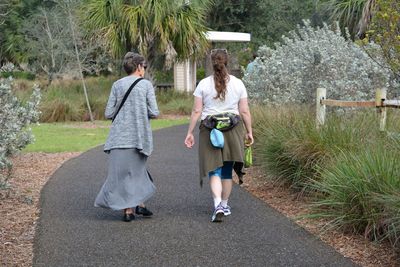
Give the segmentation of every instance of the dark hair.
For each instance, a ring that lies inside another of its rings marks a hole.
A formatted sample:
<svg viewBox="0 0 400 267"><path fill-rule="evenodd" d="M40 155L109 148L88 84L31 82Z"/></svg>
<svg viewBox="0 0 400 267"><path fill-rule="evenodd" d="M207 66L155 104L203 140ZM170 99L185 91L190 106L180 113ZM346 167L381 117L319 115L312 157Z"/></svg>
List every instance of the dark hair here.
<svg viewBox="0 0 400 267"><path fill-rule="evenodd" d="M129 75L136 71L136 69L140 66L138 65L143 65L145 64L145 60L144 57L139 54L133 52L129 52L124 56L123 63L123 67L126 73Z"/></svg>
<svg viewBox="0 0 400 267"><path fill-rule="evenodd" d="M229 80L229 74L227 68L228 58L228 54L226 49L214 49L212 50L211 51L211 60L213 68L214 74L214 79L215 87L217 91L217 96L214 98L217 99L225 100L225 96L227 87L227 83Z"/></svg>

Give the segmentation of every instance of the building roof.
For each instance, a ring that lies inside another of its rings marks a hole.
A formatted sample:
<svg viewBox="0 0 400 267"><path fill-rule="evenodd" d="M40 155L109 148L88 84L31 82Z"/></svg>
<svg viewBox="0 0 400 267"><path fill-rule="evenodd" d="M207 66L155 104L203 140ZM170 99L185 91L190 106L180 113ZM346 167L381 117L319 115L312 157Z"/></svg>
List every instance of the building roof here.
<svg viewBox="0 0 400 267"><path fill-rule="evenodd" d="M251 35L248 33L228 32L213 31L209 31L207 32L206 33L206 38L211 41L214 42L249 42L251 39Z"/></svg>

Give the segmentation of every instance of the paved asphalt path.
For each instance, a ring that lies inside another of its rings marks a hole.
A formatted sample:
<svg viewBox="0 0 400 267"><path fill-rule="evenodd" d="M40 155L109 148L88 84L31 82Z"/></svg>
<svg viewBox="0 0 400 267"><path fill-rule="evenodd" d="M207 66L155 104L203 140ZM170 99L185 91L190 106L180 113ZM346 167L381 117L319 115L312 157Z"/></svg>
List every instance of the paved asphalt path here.
<svg viewBox="0 0 400 267"><path fill-rule="evenodd" d="M93 202L105 178L107 165L107 155L102 152L102 146L91 150L74 159L70 160L57 170L43 189L41 197L41 212L34 243L34 257L33 266L223 266L355 266L354 264L274 210L239 187L235 185L230 201L232 208L232 215L226 218L223 223L211 223L212 200L207 182L201 189L198 182L197 149L187 150L183 144L187 126L178 126L154 132L155 150L148 162L150 171L157 187L157 194L146 204L156 214L152 219L140 218L129 223L121 221L122 213L93 207Z"/></svg>

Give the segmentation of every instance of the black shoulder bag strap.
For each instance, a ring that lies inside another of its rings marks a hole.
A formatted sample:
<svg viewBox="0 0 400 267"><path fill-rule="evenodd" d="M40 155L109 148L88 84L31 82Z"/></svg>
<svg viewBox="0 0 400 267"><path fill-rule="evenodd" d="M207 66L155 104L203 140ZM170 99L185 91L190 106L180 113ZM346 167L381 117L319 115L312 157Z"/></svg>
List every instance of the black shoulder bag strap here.
<svg viewBox="0 0 400 267"><path fill-rule="evenodd" d="M123 105L126 101L130 93L135 86L139 81L143 80L143 78L140 78L136 79L125 94L119 107L118 108L117 112L116 113L112 119L112 123L113 122L121 109Z"/></svg>

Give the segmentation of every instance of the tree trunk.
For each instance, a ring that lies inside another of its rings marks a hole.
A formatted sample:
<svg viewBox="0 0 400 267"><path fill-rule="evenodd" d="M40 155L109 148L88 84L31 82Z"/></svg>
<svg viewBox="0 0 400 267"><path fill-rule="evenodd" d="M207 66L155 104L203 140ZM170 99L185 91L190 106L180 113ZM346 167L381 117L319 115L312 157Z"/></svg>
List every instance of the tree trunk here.
<svg viewBox="0 0 400 267"><path fill-rule="evenodd" d="M69 4L67 1L67 8L69 20L73 41L75 49L76 59L77 57L78 68L84 92L86 102L88 110L89 116L91 122L94 122L93 114L92 113L88 96L85 81L83 75L83 73L80 59L79 54L75 32L73 23L72 16Z"/></svg>
<svg viewBox="0 0 400 267"><path fill-rule="evenodd" d="M367 0L364 5L363 12L357 27L358 27L357 36L357 37L361 39L365 38L365 35L372 18L372 17L376 11L377 5L376 0Z"/></svg>
<svg viewBox="0 0 400 267"><path fill-rule="evenodd" d="M51 84L53 80L54 74L52 70L51 69L48 73L47 78L48 76L48 81L46 87L49 87Z"/></svg>
<svg viewBox="0 0 400 267"><path fill-rule="evenodd" d="M146 47L148 47L148 51L141 51L141 53L145 58L145 59L147 62L147 66L145 78L148 79L155 87L157 80L156 82L154 70L153 65L154 67L154 61L156 57L156 52L155 45L151 44L150 44Z"/></svg>
<svg viewBox="0 0 400 267"><path fill-rule="evenodd" d="M47 87L48 85L49 87L52 82L54 75L54 71L56 63L55 62L55 58L54 43L52 34L49 23L48 18L46 11L43 10L43 14L45 19L46 26L45 24L45 30L49 39L50 47L51 64L50 65L48 75L48 82Z"/></svg>

